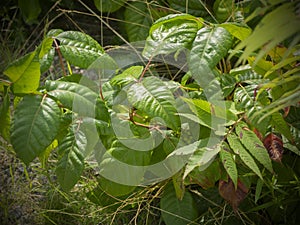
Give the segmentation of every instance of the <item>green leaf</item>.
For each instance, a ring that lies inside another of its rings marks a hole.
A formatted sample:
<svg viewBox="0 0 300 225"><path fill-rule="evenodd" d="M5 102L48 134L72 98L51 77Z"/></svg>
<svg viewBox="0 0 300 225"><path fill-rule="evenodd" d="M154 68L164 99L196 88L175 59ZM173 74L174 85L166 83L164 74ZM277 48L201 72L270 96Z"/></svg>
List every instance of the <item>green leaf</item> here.
<svg viewBox="0 0 300 225"><path fill-rule="evenodd" d="M224 142L222 145L222 147L220 153L219 152L221 160L226 171L233 182L236 190L237 188L238 178L238 174L235 161L233 157L233 155L230 151L229 146Z"/></svg>
<svg viewBox="0 0 300 225"><path fill-rule="evenodd" d="M238 23L232 23L226 22L228 23L223 23L218 26L225 28L229 33L230 31L231 35L240 40L245 40L251 33L251 28L242 24Z"/></svg>
<svg viewBox="0 0 300 225"><path fill-rule="evenodd" d="M56 168L56 173L58 181L60 185L64 191L68 191L72 189L77 182L79 180L84 168L84 160L83 153L85 149L87 144L87 140L84 134L74 125L74 127L71 127L68 134L60 144L58 148L59 158Z"/></svg>
<svg viewBox="0 0 300 225"><path fill-rule="evenodd" d="M149 165L151 158L152 151L147 150L147 151L142 149L136 150L131 149L130 146L125 146L122 142L118 140L113 143L112 148L107 151L108 155L109 154L116 159L128 165L140 166L144 166Z"/></svg>
<svg viewBox="0 0 300 225"><path fill-rule="evenodd" d="M151 15L149 12L149 5L145 2L132 2L131 4L126 7L124 14L125 22L126 20L125 27L129 41L132 42L145 40L147 38L152 21Z"/></svg>
<svg viewBox="0 0 300 225"><path fill-rule="evenodd" d="M58 106L55 101L50 98L44 96L36 95L37 96L30 95L26 95L23 99L18 105L15 111L12 124L11 135L11 142L15 151L16 151L18 157L19 157L28 165L34 158L38 156L52 143L56 136L59 129L61 112Z"/></svg>
<svg viewBox="0 0 300 225"><path fill-rule="evenodd" d="M262 58L264 54L268 52L279 43L295 34L300 31L300 26L298 26L300 21L299 17L296 12L295 8L296 6L296 2L288 2L281 5L275 9L271 11L265 16L261 19L259 24L255 28L252 34L245 40L240 43L235 49L242 49L246 46L245 50L239 60L247 59L249 55L256 51L257 49L262 48L256 58L256 62Z"/></svg>
<svg viewBox="0 0 300 225"><path fill-rule="evenodd" d="M223 126L232 124L237 120L237 116L228 110L218 106L212 104L207 101L199 99L191 99L183 98L184 101L187 102L190 108L197 116L199 121L198 122L202 125L210 128L217 132L217 131L222 133L223 132L220 127L222 124ZM196 122L198 120L194 120L192 116L189 117ZM185 115L183 114L179 114L183 116Z"/></svg>
<svg viewBox="0 0 300 225"><path fill-rule="evenodd" d="M114 12L121 8L125 3L128 0L94 0L94 3L97 9L101 12Z"/></svg>
<svg viewBox="0 0 300 225"><path fill-rule="evenodd" d="M170 53L187 48L189 48L196 35L197 31L202 25L202 20L190 15L186 14L172 14L165 17L161 18L154 23L150 29L148 38L146 40L146 44L142 54L147 58L150 58L160 54L166 54Z"/></svg>
<svg viewBox="0 0 300 225"><path fill-rule="evenodd" d="M184 13L187 13L197 17L208 17L206 18L210 19L210 17L209 13L207 9L209 9L206 7L212 7L207 4L204 4L207 2L199 2L199 0L190 0L186 1L174 0L167 0L169 4L171 9L174 10Z"/></svg>
<svg viewBox="0 0 300 225"><path fill-rule="evenodd" d="M27 0L29 1L18 0L18 7L21 9L22 15L23 16L25 21L27 24L38 23L38 21L37 19L39 15L41 12L41 8L39 0Z"/></svg>
<svg viewBox="0 0 300 225"><path fill-rule="evenodd" d="M90 89L82 85L74 83L62 81L54 81L46 80L45 87L48 92L48 95L53 97L59 101L62 105L64 107L85 116L95 117L96 103L98 95Z"/></svg>
<svg viewBox="0 0 300 225"><path fill-rule="evenodd" d="M256 163L252 157L248 152L235 134L231 133L232 134L229 134L227 138L230 146L235 153L240 156L241 160L256 174L263 180L262 174L261 173Z"/></svg>
<svg viewBox="0 0 300 225"><path fill-rule="evenodd" d="M240 138L241 143L247 148L252 155L254 157L267 169L271 172L273 172L272 163L268 153L266 149L263 144L253 131L250 130L247 125L243 123L239 123L236 127L236 132Z"/></svg>
<svg viewBox="0 0 300 225"><path fill-rule="evenodd" d="M100 177L98 180L99 185L104 192L111 196L117 197L126 195L132 192L133 192L136 187L137 186L122 185L124 184L117 183L103 177Z"/></svg>
<svg viewBox="0 0 300 225"><path fill-rule="evenodd" d="M226 55L228 51L231 47L233 39L231 34L225 29L221 27L204 27L197 32L197 36L193 42L188 63L192 76L199 84L201 87L208 88L210 83L214 80L215 76L212 71L222 58Z"/></svg>
<svg viewBox="0 0 300 225"><path fill-rule="evenodd" d="M166 224L167 225L185 225L190 223L196 220L198 216L198 212L197 209L196 204L191 193L187 191L184 195L181 201L176 197L176 193L174 189L173 185L168 185L164 191L160 202L160 206L163 220Z"/></svg>
<svg viewBox="0 0 300 225"><path fill-rule="evenodd" d="M233 0L218 0L214 2L213 9L216 16L217 20L221 23L227 20L234 14L235 8L235 1Z"/></svg>
<svg viewBox="0 0 300 225"><path fill-rule="evenodd" d="M21 94L31 93L35 91L36 91L39 86L40 76L40 66L39 62L38 57L35 51L30 53L15 61L11 64L8 67L3 73L10 78L10 79L13 83L13 92L17 94Z"/></svg>
<svg viewBox="0 0 300 225"><path fill-rule="evenodd" d="M201 170L205 169L211 162L219 152L220 150L220 145L216 145L212 146L208 145L208 139L202 139L198 144L197 149L193 152L192 156L188 159L188 162L186 166L183 178L185 178L194 168L199 167L201 168Z"/></svg>
<svg viewBox="0 0 300 225"><path fill-rule="evenodd" d="M280 133L284 135L289 141L293 142L293 136L291 132L290 128L287 123L284 119L282 115L278 112L272 114L271 119L271 123L275 130Z"/></svg>
<svg viewBox="0 0 300 225"><path fill-rule="evenodd" d="M231 75L227 74L222 74L220 83L221 83L222 93L223 91L223 96L226 97L230 95L233 91L235 88L237 81L235 77Z"/></svg>
<svg viewBox="0 0 300 225"><path fill-rule="evenodd" d="M263 181L260 179L258 179L256 184L255 193L255 202L256 204L259 199L260 199L263 185Z"/></svg>
<svg viewBox="0 0 300 225"><path fill-rule="evenodd" d="M166 85L165 85L163 81L156 77L145 77L142 82L138 82L130 86L127 93L128 99L133 106L138 109L147 114L153 118L158 117L164 120L165 125L169 127L174 130L180 129L180 124L179 117L180 116L176 115L177 111L175 107L175 100L173 95Z"/></svg>
<svg viewBox="0 0 300 225"><path fill-rule="evenodd" d="M8 92L9 88L6 86L4 86L4 90L2 100L0 107L0 133L3 138L8 141L10 137L10 124L11 120L10 111L10 96Z"/></svg>
<svg viewBox="0 0 300 225"><path fill-rule="evenodd" d="M41 74L47 71L51 65L53 61L55 53L55 49L52 47L53 41L53 37L46 37L42 42L38 48L39 56L38 56L39 58Z"/></svg>
<svg viewBox="0 0 300 225"><path fill-rule="evenodd" d="M96 60L104 54L104 50L99 44L98 42L88 35L81 32L75 31L66 31L61 33L55 37L60 43L59 47L62 54L67 61L75 66L83 68L87 68Z"/></svg>
<svg viewBox="0 0 300 225"><path fill-rule="evenodd" d="M120 74L113 77L110 81L112 85L126 85L133 82L137 81L138 77L139 78L143 71L144 67L142 66L132 66L124 71Z"/></svg>
<svg viewBox="0 0 300 225"><path fill-rule="evenodd" d="M39 61L40 65L40 73L42 74L46 72L50 67L51 66L54 59L55 53L55 49L53 48L54 49L50 49L48 53L43 56Z"/></svg>

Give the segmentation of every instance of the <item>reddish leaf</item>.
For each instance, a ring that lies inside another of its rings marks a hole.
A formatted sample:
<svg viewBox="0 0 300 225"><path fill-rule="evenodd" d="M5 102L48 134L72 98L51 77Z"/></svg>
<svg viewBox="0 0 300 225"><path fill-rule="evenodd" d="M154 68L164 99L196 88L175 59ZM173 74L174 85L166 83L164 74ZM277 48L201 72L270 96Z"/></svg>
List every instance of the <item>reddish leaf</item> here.
<svg viewBox="0 0 300 225"><path fill-rule="evenodd" d="M244 200L249 190L248 189L239 179L237 189L235 189L234 185L231 179L229 177L227 182L222 180L219 181L219 192L222 197L230 204L235 212L237 212L238 207L240 203Z"/></svg>
<svg viewBox="0 0 300 225"><path fill-rule="evenodd" d="M267 135L264 140L263 143L268 152L271 159L277 162L281 162L283 154L284 149L283 148L283 143L281 138L276 135L272 133L271 133Z"/></svg>

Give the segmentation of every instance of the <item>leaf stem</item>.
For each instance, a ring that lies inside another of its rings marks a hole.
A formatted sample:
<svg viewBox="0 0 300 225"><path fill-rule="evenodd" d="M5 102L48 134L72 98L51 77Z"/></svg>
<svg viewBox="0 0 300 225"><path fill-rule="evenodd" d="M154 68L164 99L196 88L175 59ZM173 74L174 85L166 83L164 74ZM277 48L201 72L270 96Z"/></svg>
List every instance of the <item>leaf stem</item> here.
<svg viewBox="0 0 300 225"><path fill-rule="evenodd" d="M60 63L64 76L67 76L64 66L63 62L63 58L61 53L59 45L56 40L55 37L52 37L55 45L55 48L58 54Z"/></svg>
<svg viewBox="0 0 300 225"><path fill-rule="evenodd" d="M144 77L145 74L147 70L148 70L151 63L153 57L150 57L148 62L145 67L138 81L139 82L141 82L143 77Z"/></svg>

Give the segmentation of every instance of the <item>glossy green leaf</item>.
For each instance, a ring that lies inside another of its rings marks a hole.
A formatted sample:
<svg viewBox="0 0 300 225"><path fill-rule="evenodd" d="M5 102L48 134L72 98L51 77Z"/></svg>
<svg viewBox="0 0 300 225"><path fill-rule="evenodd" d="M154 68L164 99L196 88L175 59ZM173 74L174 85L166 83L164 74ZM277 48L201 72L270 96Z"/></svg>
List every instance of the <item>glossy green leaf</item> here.
<svg viewBox="0 0 300 225"><path fill-rule="evenodd" d="M198 19L193 16L186 14L172 14L158 20L154 23L150 29L148 38L146 40L146 44L142 54L147 58L150 58L160 54L166 54L178 51L187 48L189 49L194 39L199 28L202 27L202 20Z"/></svg>
<svg viewBox="0 0 300 225"><path fill-rule="evenodd" d="M75 66L78 66L82 68L87 68L96 60L104 54L104 50L103 49L98 42L88 35L77 31L66 31L61 33L55 37L59 42L59 48L64 58L68 61Z"/></svg>
<svg viewBox="0 0 300 225"><path fill-rule="evenodd" d="M254 159L253 158L248 152L239 139L235 134L232 133L228 135L227 139L229 143L230 146L235 153L235 154L239 155L242 161L256 174L262 179L263 179L262 175Z"/></svg>
<svg viewBox="0 0 300 225"><path fill-rule="evenodd" d="M68 191L72 189L77 182L79 180L84 168L84 160L83 153L87 145L87 141L86 137L83 132L77 129L75 125L70 128L68 135L63 139L58 148L59 158L56 168L56 173L58 181L60 185L64 191Z"/></svg>
<svg viewBox="0 0 300 225"><path fill-rule="evenodd" d="M239 123L236 127L236 132L238 135L242 144L247 148L254 158L255 158L267 169L271 172L273 172L271 160L267 151L263 144L253 131L250 130L247 125L243 123Z"/></svg>
<svg viewBox="0 0 300 225"><path fill-rule="evenodd" d="M225 28L232 36L233 36L241 41L246 39L251 33L251 28L242 24L238 23L231 23L227 22L229 23L223 23L218 26Z"/></svg>
<svg viewBox="0 0 300 225"><path fill-rule="evenodd" d="M213 9L215 14L218 21L221 23L227 20L234 14L235 6L235 1L233 0L217 0L214 2Z"/></svg>
<svg viewBox="0 0 300 225"><path fill-rule="evenodd" d="M160 206L163 220L166 224L167 225L184 225L188 224L192 222L198 217L198 213L197 209L196 204L191 193L187 191L185 193L182 199L183 200L179 200L176 195L173 185L168 185L164 191L160 202Z"/></svg>
<svg viewBox="0 0 300 225"><path fill-rule="evenodd" d="M9 140L10 136L10 122L11 117L10 112L11 114L10 107L10 96L8 92L9 88L6 86L4 86L4 88L2 100L0 107L0 133L3 138L7 140Z"/></svg>
<svg viewBox="0 0 300 225"><path fill-rule="evenodd" d="M180 116L176 115L177 111L175 107L175 101L174 97L172 93L164 83L163 81L156 77L145 77L142 82L138 82L130 86L127 93L128 99L133 106L138 109L148 114L151 118L158 117L163 119L166 126L176 130L180 129L180 124L179 117Z"/></svg>
<svg viewBox="0 0 300 225"><path fill-rule="evenodd" d="M56 102L50 98L43 96L39 95L35 96L31 95L26 95L23 99L18 105L15 111L12 124L11 135L11 140L13 147L16 152L18 157L22 159L28 165L34 158L38 156L52 143L56 136L59 129L61 112Z"/></svg>
<svg viewBox="0 0 300 225"><path fill-rule="evenodd" d="M136 82L137 80L140 76L141 75L144 68L143 66L132 66L120 74L113 77L110 81L112 85L126 85L133 82Z"/></svg>
<svg viewBox="0 0 300 225"><path fill-rule="evenodd" d="M80 114L86 116L95 117L96 103L98 95L90 89L82 85L74 83L62 81L54 81L46 80L45 87L48 92L48 94L58 100L62 105L62 106Z"/></svg>
<svg viewBox="0 0 300 225"><path fill-rule="evenodd" d="M233 91L235 88L237 81L235 77L231 75L227 74L224 74L220 77L221 81L220 81L223 94L224 97L226 97L230 95Z"/></svg>
<svg viewBox="0 0 300 225"><path fill-rule="evenodd" d="M40 75L40 66L38 57L36 53L37 52L32 52L15 61L11 64L9 66L3 73L10 78L10 79L13 83L13 92L18 94L31 93L35 91L39 87Z"/></svg>
<svg viewBox="0 0 300 225"><path fill-rule="evenodd" d="M94 3L97 8L100 12L112 12L116 11L122 7L125 3L128 0L94 0Z"/></svg>
<svg viewBox="0 0 300 225"><path fill-rule="evenodd" d="M151 24L153 23L149 9L149 4L145 2L132 2L131 4L127 6L124 13L125 23L125 28L130 42L141 41L145 40L147 38Z"/></svg>
<svg viewBox="0 0 300 225"><path fill-rule="evenodd" d="M224 142L222 145L220 153L220 157L223 165L227 173L233 182L236 190L237 188L238 178L238 174L235 161L228 145Z"/></svg>
<svg viewBox="0 0 300 225"><path fill-rule="evenodd" d="M214 80L215 76L213 70L222 58L226 55L228 51L231 47L233 38L231 34L225 29L221 27L204 27L197 32L197 36L193 42L188 63L192 76L199 84L201 87L208 88L210 83Z"/></svg>

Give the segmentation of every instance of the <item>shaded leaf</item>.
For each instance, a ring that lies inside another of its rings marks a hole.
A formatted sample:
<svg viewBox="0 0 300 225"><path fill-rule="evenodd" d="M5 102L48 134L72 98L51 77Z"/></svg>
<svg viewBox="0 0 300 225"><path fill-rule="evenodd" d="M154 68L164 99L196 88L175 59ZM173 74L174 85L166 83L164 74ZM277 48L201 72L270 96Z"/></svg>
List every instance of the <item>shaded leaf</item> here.
<svg viewBox="0 0 300 225"><path fill-rule="evenodd" d="M9 88L6 86L4 86L4 88L2 100L0 107L0 133L3 138L8 141L10 137L10 125L11 119L10 112L10 96L8 92Z"/></svg>
<svg viewBox="0 0 300 225"><path fill-rule="evenodd" d="M126 20L125 27L126 31L130 42L141 41L145 40L147 38L151 24L152 24L152 20L151 16L149 12L149 6L150 5L145 2L132 2L131 4L126 7L124 14L125 22Z"/></svg>
<svg viewBox="0 0 300 225"><path fill-rule="evenodd" d="M173 185L168 185L164 191L160 203L160 207L162 211L162 217L166 225L185 225L193 221L198 217L198 213L196 205L192 195L190 192L185 192L184 196L183 196L182 200L180 200L176 197L176 193L174 189Z"/></svg>
<svg viewBox="0 0 300 225"><path fill-rule="evenodd" d="M39 0L27 0L29 1L18 0L18 7L20 8L25 21L28 24L37 23L38 21L38 17L41 12L41 8Z"/></svg>
<svg viewBox="0 0 300 225"><path fill-rule="evenodd" d="M27 164L28 164L36 157L46 150L47 147L52 143L56 136L59 129L61 112L58 106L55 101L50 98L43 96L38 95L34 96L30 95L26 95L23 99L18 105L15 111L12 123L11 136L11 141L14 149L19 157Z"/></svg>
<svg viewBox="0 0 300 225"><path fill-rule="evenodd" d="M238 174L235 161L231 152L230 151L229 146L225 143L223 143L221 148L220 155L221 160L223 165L225 169L232 181L234 185L235 189L237 189L238 179Z"/></svg>
<svg viewBox="0 0 300 225"><path fill-rule="evenodd" d="M219 22L221 23L227 20L234 14L235 6L235 1L233 0L217 0L215 1L214 2L213 9L216 17Z"/></svg>
<svg viewBox="0 0 300 225"><path fill-rule="evenodd" d="M250 130L246 124L240 123L236 126L236 132L240 138L241 143L247 148L252 155L254 157L267 169L271 172L273 172L272 165L270 158L263 144L253 131Z"/></svg>
<svg viewBox="0 0 300 225"><path fill-rule="evenodd" d="M97 9L101 12L114 12L121 8L127 0L94 0L94 3Z"/></svg>
<svg viewBox="0 0 300 225"><path fill-rule="evenodd" d="M79 130L78 130L76 126L72 126L69 131L68 135L64 138L58 147L59 159L57 163L56 169L56 173L58 181L63 190L67 191L71 190L80 178L84 168L84 160L83 153L85 149L87 144L87 140L84 134Z"/></svg>

